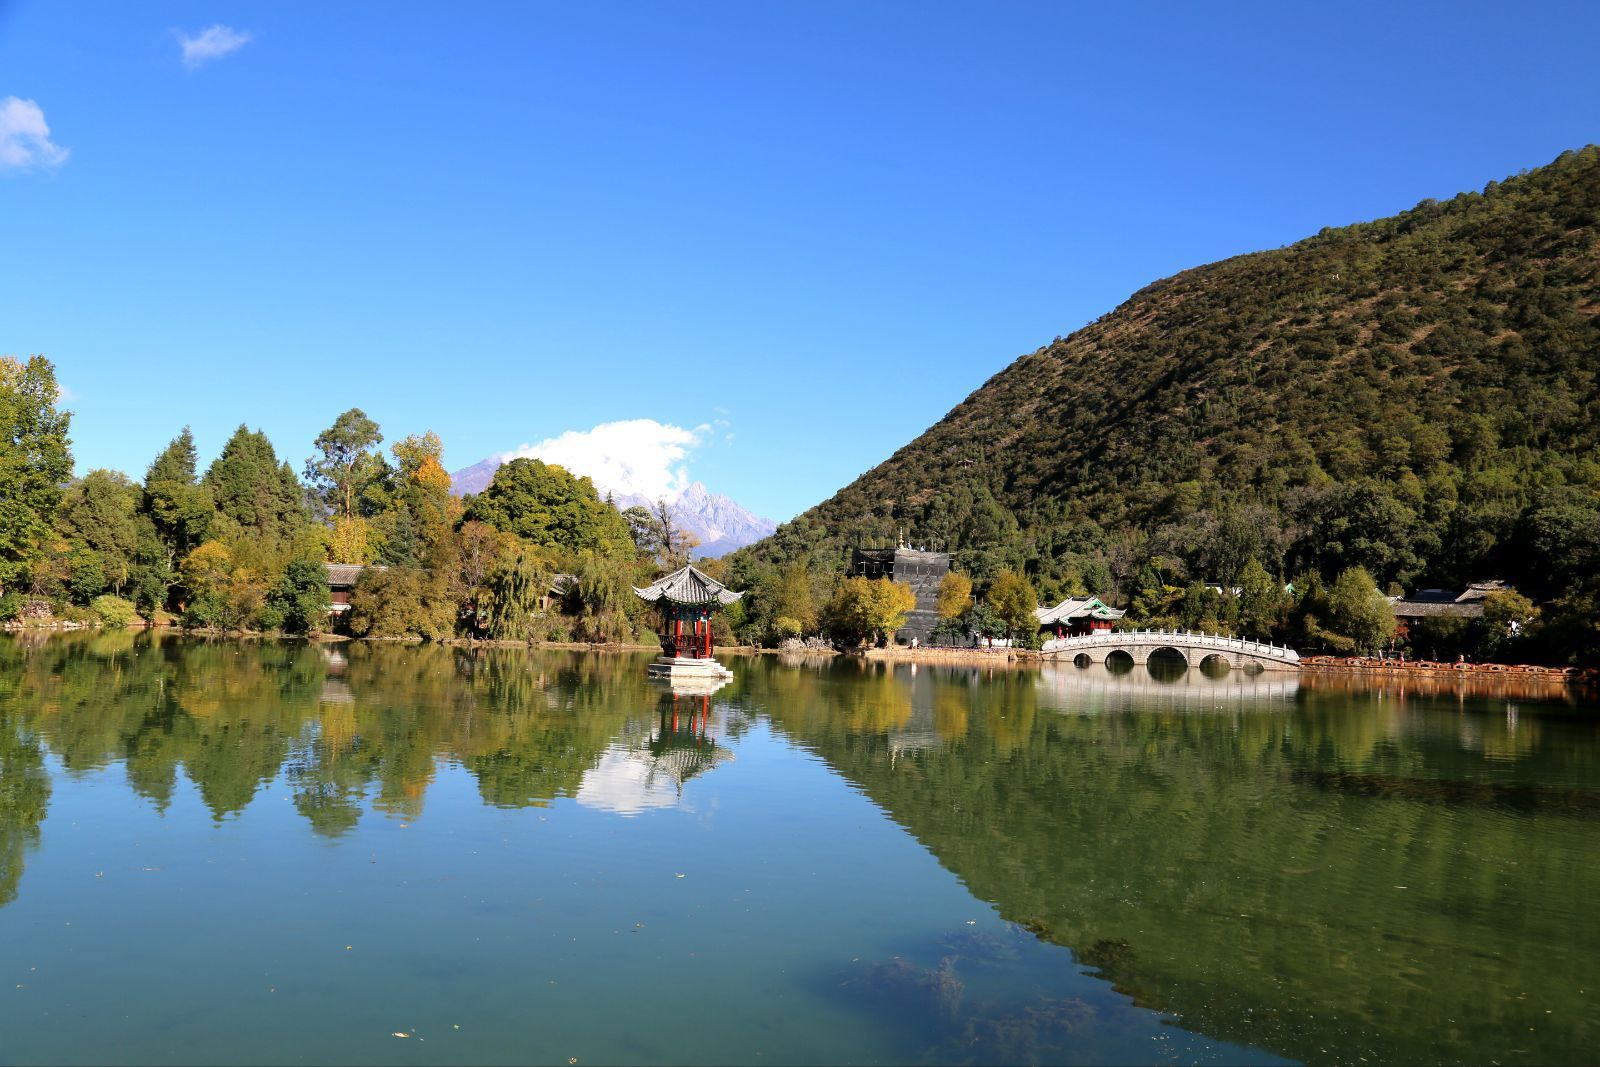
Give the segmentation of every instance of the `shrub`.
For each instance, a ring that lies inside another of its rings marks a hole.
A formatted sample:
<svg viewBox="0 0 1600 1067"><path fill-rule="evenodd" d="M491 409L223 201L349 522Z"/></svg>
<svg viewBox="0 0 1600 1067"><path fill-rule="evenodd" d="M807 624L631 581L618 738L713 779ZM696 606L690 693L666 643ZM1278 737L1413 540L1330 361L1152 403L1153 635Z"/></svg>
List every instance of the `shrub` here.
<svg viewBox="0 0 1600 1067"><path fill-rule="evenodd" d="M137 610L129 600L113 595L108 594L95 597L90 606L103 627L115 629L125 628L137 618Z"/></svg>

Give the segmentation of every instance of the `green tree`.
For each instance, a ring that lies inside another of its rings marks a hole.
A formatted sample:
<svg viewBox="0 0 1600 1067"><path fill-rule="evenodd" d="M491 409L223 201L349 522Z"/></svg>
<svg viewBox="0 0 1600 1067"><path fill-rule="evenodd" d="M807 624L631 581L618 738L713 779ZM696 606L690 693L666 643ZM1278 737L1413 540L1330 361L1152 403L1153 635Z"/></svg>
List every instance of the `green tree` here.
<svg viewBox="0 0 1600 1067"><path fill-rule="evenodd" d="M24 363L11 357L0 357L0 593L6 592L26 578L48 548L64 485L70 476L72 463L67 436L71 413L57 411L58 388L53 367L43 356L33 356Z"/></svg>
<svg viewBox="0 0 1600 1067"><path fill-rule="evenodd" d="M85 603L105 590L121 595L126 590L136 568L140 529L137 510L142 496L140 488L119 472L95 470L70 484L65 490L58 515L57 531L68 544L69 564L76 577L70 582L80 602ZM92 568L95 580L81 580L77 576Z"/></svg>
<svg viewBox="0 0 1600 1067"><path fill-rule="evenodd" d="M253 537L269 543L291 540L306 523L302 487L288 463L279 461L271 443L264 433L240 425L206 473L202 482L210 491L217 510Z"/></svg>
<svg viewBox="0 0 1600 1067"><path fill-rule="evenodd" d="M352 408L339 416L331 426L320 433L313 444L319 453L306 461L305 477L319 494L329 512L347 518L357 515L357 503L363 489L386 472L386 465L376 448L383 440L379 425L358 408Z"/></svg>
<svg viewBox="0 0 1600 1067"><path fill-rule="evenodd" d="M1288 604L1281 582L1273 577L1255 557L1250 557L1239 574L1239 628L1243 636L1262 641L1272 637L1280 624L1280 619Z"/></svg>
<svg viewBox="0 0 1600 1067"><path fill-rule="evenodd" d="M614 554L608 555L593 550L582 553L577 572L577 590L584 630L591 641L622 641L632 628L627 611L638 601L631 592L626 562Z"/></svg>
<svg viewBox="0 0 1600 1067"><path fill-rule="evenodd" d="M331 605L326 568L320 559L302 556L289 562L282 577L266 598L262 621L270 628L278 628L288 633L298 634L315 633L325 626Z"/></svg>
<svg viewBox="0 0 1600 1067"><path fill-rule="evenodd" d="M589 478L577 478L561 467L533 459L517 458L499 467L490 485L473 499L463 518L476 520L515 535L535 546L576 554L585 551L607 554L627 553L633 546L626 521L616 509L602 502Z"/></svg>
<svg viewBox="0 0 1600 1067"><path fill-rule="evenodd" d="M1396 623L1392 606L1380 591L1370 573L1358 565L1342 571L1329 588L1327 596L1327 629L1348 638L1358 652L1372 651L1389 641L1395 632Z"/></svg>
<svg viewBox="0 0 1600 1067"><path fill-rule="evenodd" d="M120 597L108 594L95 597L91 604L91 608L99 618L103 626L108 629L124 629L133 621L137 614L134 604Z"/></svg>
<svg viewBox="0 0 1600 1067"><path fill-rule="evenodd" d="M650 510L642 505L633 505L621 512L638 554L653 559L657 558L662 550L660 530Z"/></svg>
<svg viewBox="0 0 1600 1067"><path fill-rule="evenodd" d="M177 584L180 562L196 547L207 539L217 512L210 490L197 482L197 453L190 429L186 426L152 462L146 472L142 510L152 529L140 531L136 601L148 617L156 607L169 601L171 589Z"/></svg>
<svg viewBox="0 0 1600 1067"><path fill-rule="evenodd" d="M500 640L523 640L533 636L533 620L550 585L551 576L546 558L540 551L529 546L518 544L500 556L484 578L480 604L489 637Z"/></svg>

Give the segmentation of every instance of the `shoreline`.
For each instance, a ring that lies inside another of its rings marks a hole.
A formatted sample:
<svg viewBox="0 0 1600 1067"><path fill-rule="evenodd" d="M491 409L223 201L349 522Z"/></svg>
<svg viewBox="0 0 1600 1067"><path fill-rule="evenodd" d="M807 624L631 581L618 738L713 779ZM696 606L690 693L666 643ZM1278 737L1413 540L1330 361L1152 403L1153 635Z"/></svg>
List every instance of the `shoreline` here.
<svg viewBox="0 0 1600 1067"><path fill-rule="evenodd" d="M1463 662L1403 661L1357 657L1308 656L1300 659L1300 669L1306 671L1412 677L1420 678L1461 676L1534 678L1556 682L1593 685L1600 682L1600 669L1576 667L1548 667L1536 665Z"/></svg>
<svg viewBox="0 0 1600 1067"><path fill-rule="evenodd" d="M1454 663L1313 655L1300 658L1299 670L1306 673L1400 679L1455 678L1524 680L1586 688L1600 688L1600 668L1466 662ZM727 644L716 649L717 654L744 657L774 656L778 657L851 658L864 662L1019 667L1044 665L1045 655L1033 650L1014 648L941 648L893 646L854 650L760 648L748 645ZM131 633L150 632L209 639L300 640L318 644L368 643L379 644L425 644L422 638L371 638L332 633L301 635L247 631L186 630L168 623L121 627ZM659 653L661 647L655 643L501 640L456 637L433 643L456 648L542 649L586 652ZM112 632L113 628L57 619L48 625L5 623L0 631L17 635L95 632Z"/></svg>

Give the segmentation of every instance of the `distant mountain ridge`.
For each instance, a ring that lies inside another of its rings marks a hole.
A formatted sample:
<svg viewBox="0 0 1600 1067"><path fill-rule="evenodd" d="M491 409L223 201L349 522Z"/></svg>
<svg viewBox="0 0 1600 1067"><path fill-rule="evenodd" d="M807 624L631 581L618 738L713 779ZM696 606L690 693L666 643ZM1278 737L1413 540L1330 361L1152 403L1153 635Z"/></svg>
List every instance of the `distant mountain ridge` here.
<svg viewBox="0 0 1600 1067"><path fill-rule="evenodd" d="M756 542L773 533L777 526L773 521L756 515L727 496L710 492L703 483L695 481L669 501L670 511L680 526L694 535L701 543L693 552L695 558L712 558ZM458 496L480 493L489 485L503 461L498 457L490 457L452 473L452 492ZM605 485L597 483L596 488L603 496L610 492L614 504L620 511L632 506L652 507L655 501L639 494L620 493Z"/></svg>

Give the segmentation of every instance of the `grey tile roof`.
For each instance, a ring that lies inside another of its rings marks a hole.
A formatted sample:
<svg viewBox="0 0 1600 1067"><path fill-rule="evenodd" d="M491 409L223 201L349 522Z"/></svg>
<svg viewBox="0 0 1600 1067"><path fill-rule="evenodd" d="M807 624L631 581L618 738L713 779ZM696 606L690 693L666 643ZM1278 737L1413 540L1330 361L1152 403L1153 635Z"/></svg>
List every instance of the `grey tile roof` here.
<svg viewBox="0 0 1600 1067"><path fill-rule="evenodd" d="M364 569L364 565L354 564L326 563L327 581L330 587L353 587Z"/></svg>
<svg viewBox="0 0 1600 1067"><path fill-rule="evenodd" d="M691 605L711 604L728 605L741 598L744 593L732 593L727 587L706 575L691 564L660 579L643 589L634 586L634 593L647 602L655 603L663 599L677 603Z"/></svg>

